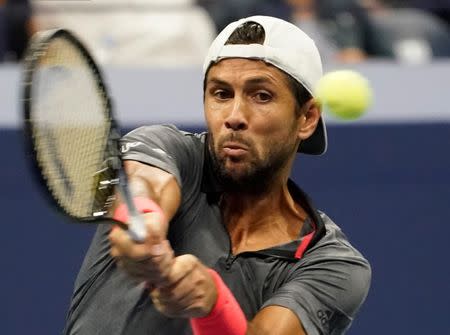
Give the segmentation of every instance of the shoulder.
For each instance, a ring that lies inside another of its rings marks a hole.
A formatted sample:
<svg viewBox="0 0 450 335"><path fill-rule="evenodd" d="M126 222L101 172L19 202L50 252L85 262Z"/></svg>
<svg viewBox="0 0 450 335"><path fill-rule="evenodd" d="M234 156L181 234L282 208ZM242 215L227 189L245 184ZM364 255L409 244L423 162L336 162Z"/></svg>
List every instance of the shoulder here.
<svg viewBox="0 0 450 335"><path fill-rule="evenodd" d="M299 261L291 263L282 284L263 306L274 305L284 306L295 312L299 317L309 334L329 333L332 329L334 334L342 334L349 327L354 317L365 300L369 290L371 279L371 269L368 261L351 243L339 227L324 213L318 212L325 225L326 232L314 246L307 250Z"/></svg>
<svg viewBox="0 0 450 335"><path fill-rule="evenodd" d="M353 261L359 263L370 270L370 266L369 263L359 250L352 245L347 237L340 227L329 217L324 212L318 211L319 215L325 226L325 234L320 241L305 254L305 259L339 259Z"/></svg>
<svg viewBox="0 0 450 335"><path fill-rule="evenodd" d="M151 165L155 165L155 161L172 162L178 162L178 164L186 164L189 162L202 161L203 156L206 133L202 133L198 134L180 130L175 125L153 125L136 128L120 139L122 158L125 159L140 161ZM156 164L157 168L160 165Z"/></svg>
<svg viewBox="0 0 450 335"><path fill-rule="evenodd" d="M318 212L325 225L326 233L318 243L306 253L303 258L294 267L295 274L293 280L300 280L303 284L310 283L303 287L316 298L326 305L334 307L335 312L329 308L336 316L340 315L347 320L352 320L366 298L370 287L372 272L371 267L369 262L357 248L353 246L341 228L336 224L323 212Z"/></svg>
<svg viewBox="0 0 450 335"><path fill-rule="evenodd" d="M336 274L328 278L329 282L335 280L340 282L343 280L347 281L346 287L357 293L358 289L361 294L361 298L365 297L369 288L372 273L370 263L362 253L352 244L339 226L335 223L323 212L319 212L320 217L324 223L326 232L324 236L310 249L305 253L303 258L294 267L302 273L314 270L311 274L317 273L319 276L323 275L323 271L316 271L320 269L324 269L330 273Z"/></svg>
<svg viewBox="0 0 450 335"><path fill-rule="evenodd" d="M155 125L143 126L135 129L126 134L121 140L122 146L122 151L126 150L134 146L129 143L135 141L142 141L143 144L151 144L149 143L161 144L172 141L201 146L204 145L206 133L194 133L181 130L174 125L166 124L168 125ZM134 147L140 145L135 142Z"/></svg>
<svg viewBox="0 0 450 335"><path fill-rule="evenodd" d="M206 133L197 134L180 130L175 125L152 125L140 127L130 132L123 137L121 141L121 147L122 159L127 160L133 160L159 168L175 176L180 186L186 187L197 182L202 173L204 158Z"/></svg>

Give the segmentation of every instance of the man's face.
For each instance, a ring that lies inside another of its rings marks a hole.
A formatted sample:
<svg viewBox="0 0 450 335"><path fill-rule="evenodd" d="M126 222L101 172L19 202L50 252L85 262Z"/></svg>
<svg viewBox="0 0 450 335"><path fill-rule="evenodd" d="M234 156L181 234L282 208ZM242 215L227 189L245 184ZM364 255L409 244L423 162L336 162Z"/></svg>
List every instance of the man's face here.
<svg viewBox="0 0 450 335"><path fill-rule="evenodd" d="M258 185L263 188L279 171L285 171L288 163L295 155L299 141L298 133L299 125L299 119L296 115L296 101L289 87L286 75L276 68L261 61L235 58L220 61L209 70L206 80L204 107L205 116L209 132L209 146L215 169L226 186L244 188L248 189Z"/></svg>

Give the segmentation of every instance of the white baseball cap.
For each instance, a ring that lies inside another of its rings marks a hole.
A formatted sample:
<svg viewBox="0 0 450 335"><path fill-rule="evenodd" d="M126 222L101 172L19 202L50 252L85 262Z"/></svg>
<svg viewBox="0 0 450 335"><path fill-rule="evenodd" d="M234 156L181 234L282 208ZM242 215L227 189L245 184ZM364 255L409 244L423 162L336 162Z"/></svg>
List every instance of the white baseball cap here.
<svg viewBox="0 0 450 335"><path fill-rule="evenodd" d="M322 64L320 56L314 41L298 27L286 21L277 18L266 16L251 16L231 23L221 31L211 45L203 65L203 72L205 76L211 64L226 58L239 58L258 59L273 65L290 75L300 83L314 96L314 89L322 75ZM263 44L226 44L231 34L241 25L246 22L255 22L261 25L265 32L265 39ZM327 135L324 121L322 116L314 133L301 143L298 151L308 154L319 155L325 153L327 146Z"/></svg>

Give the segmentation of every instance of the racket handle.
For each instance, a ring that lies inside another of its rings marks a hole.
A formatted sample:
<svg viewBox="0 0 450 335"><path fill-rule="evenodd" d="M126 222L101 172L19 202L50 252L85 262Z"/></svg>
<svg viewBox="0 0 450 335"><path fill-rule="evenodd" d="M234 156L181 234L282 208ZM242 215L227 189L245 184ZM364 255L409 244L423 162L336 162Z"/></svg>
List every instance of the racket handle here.
<svg viewBox="0 0 450 335"><path fill-rule="evenodd" d="M150 213L155 213L159 214L161 222L166 222L166 219L164 213L159 205L148 197L137 196L133 198L131 206L134 206L138 214L134 216L129 215L130 212L126 202L121 204L116 208L114 212L113 219L121 223L128 223L124 225L124 229L128 231L129 235L137 242L143 242L148 234L146 228L146 224L144 218L141 214Z"/></svg>
<svg viewBox="0 0 450 335"><path fill-rule="evenodd" d="M144 219L137 210L128 188L127 185L127 179L126 175L121 168L119 171L119 190L126 205L128 209L129 217L129 227L128 231L130 236L134 241L139 242L143 242L147 236L147 231L145 225Z"/></svg>
<svg viewBox="0 0 450 335"><path fill-rule="evenodd" d="M140 214L135 215L137 216L131 215L130 217L128 233L133 240L137 242L142 242L146 239L147 235L147 232L143 218Z"/></svg>

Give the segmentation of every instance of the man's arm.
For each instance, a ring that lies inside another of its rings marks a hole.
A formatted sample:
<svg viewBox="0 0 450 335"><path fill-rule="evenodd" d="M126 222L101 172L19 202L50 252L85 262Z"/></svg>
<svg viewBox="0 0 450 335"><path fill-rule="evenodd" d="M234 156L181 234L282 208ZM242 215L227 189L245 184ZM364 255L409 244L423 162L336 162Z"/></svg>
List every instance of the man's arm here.
<svg viewBox="0 0 450 335"><path fill-rule="evenodd" d="M248 327L246 335L257 335L255 334L264 335L307 335L299 319L290 309L279 306L268 306L259 311L253 319L248 323Z"/></svg>
<svg viewBox="0 0 450 335"><path fill-rule="evenodd" d="M298 316L288 308L273 305L261 309L251 321L247 321L239 305L218 275L206 267L194 255L182 255L175 259L168 277L172 284L155 289L151 293L151 297L156 308L162 313L170 317L196 318L192 322L195 334L199 335L208 334L212 328L217 335L274 335L306 335Z"/></svg>
<svg viewBox="0 0 450 335"><path fill-rule="evenodd" d="M175 177L167 172L155 167L135 161L125 161L125 169L129 178L129 186L133 197L143 198L156 203L156 207L160 206L160 210L142 214L147 228L147 239L142 243L137 243L131 239L128 233L120 228L112 229L109 236L111 244L110 254L116 259L118 266L122 268L130 275L139 281L145 281L152 285L158 284L166 281L168 273L173 262L173 251L167 239L168 224L177 211L181 201L181 191ZM121 206L120 199L117 205Z"/></svg>
<svg viewBox="0 0 450 335"><path fill-rule="evenodd" d="M183 301L182 296L186 299L186 292L185 287L192 287L186 284L197 283L195 291L190 291L193 297L191 304L187 304L184 316L189 316L190 312L195 315L194 309L199 313L204 313L205 309L212 309L217 296L211 276L206 272L206 268L194 257L189 255L179 257L170 275L170 281L177 283L170 287L154 292L153 296L156 304L166 302L170 309L163 310L168 314L172 315L181 314L180 306L175 303ZM146 215L146 224L153 226L153 232L165 238L170 220L175 214L180 204L181 198L181 190L174 176L158 168L135 161L125 161L125 168L129 178L129 183L133 196L145 197L153 200L160 206L167 218L162 225L155 225L154 216ZM278 306L269 306L262 309L248 325L247 335L257 334L262 335L268 334L275 335L304 335L305 333L298 318L293 312L286 308ZM195 299L196 293L206 299L206 308L201 308L202 304L196 305L199 301ZM122 264L129 272L133 273L129 264ZM126 234L121 234L121 238L127 238ZM127 263L122 257L121 263ZM136 271L143 276L146 274ZM163 292L158 295L157 292Z"/></svg>
<svg viewBox="0 0 450 335"><path fill-rule="evenodd" d="M175 285L156 289L150 294L157 308L161 313L173 317L191 318L191 324L196 335L207 335L215 329L215 334L229 335L278 334L318 334L332 329L335 333L343 333L349 326L353 317L365 299L370 283L371 272L368 262L347 244L337 243L332 247L319 251L321 260L300 265L295 269L291 279L284 284L265 302L260 310L252 320L248 321L232 293L217 273L203 265L197 258L191 255L184 255L176 258L168 278L176 278ZM330 256L331 250L336 253ZM323 312L327 318L322 317Z"/></svg>
<svg viewBox="0 0 450 335"><path fill-rule="evenodd" d="M137 161L128 160L124 162L125 170L128 176L130 189L133 196L140 196L149 198L156 202L162 209L168 222L172 219L180 205L181 199L181 189L173 175L163 170Z"/></svg>

